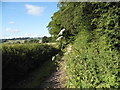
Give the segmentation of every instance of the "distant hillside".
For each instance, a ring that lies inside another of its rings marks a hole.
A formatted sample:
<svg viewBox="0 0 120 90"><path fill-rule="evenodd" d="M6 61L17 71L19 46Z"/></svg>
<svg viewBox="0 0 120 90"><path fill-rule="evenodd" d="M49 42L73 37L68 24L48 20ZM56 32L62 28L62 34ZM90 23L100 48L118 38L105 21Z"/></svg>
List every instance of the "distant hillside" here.
<svg viewBox="0 0 120 90"><path fill-rule="evenodd" d="M8 41L10 40L14 41L12 40L22 40L35 39L42 39L42 37L37 37L33 38L27 37L23 37L21 38L17 38L5 39L0 39L0 43L3 43Z"/></svg>

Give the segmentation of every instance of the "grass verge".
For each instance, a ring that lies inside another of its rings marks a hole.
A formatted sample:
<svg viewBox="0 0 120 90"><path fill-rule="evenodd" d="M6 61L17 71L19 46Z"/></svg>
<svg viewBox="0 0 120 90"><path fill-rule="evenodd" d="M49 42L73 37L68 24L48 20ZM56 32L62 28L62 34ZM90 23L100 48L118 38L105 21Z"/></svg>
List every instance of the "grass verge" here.
<svg viewBox="0 0 120 90"><path fill-rule="evenodd" d="M41 83L45 80L47 79L45 78L48 78L55 69L56 71L56 67L55 62L53 62L49 60L50 61L46 61L42 66L31 73L26 80L24 80L17 85L15 86L18 88L40 88Z"/></svg>

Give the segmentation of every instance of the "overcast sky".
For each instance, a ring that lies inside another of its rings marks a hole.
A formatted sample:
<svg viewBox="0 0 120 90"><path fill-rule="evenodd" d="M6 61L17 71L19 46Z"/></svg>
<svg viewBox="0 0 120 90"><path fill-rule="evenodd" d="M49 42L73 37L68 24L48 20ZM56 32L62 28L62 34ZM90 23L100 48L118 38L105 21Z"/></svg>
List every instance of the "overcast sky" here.
<svg viewBox="0 0 120 90"><path fill-rule="evenodd" d="M58 11L59 8L57 6L57 2L2 2L2 36L0 36L0 38L7 38L24 37L37 37L50 36L50 35L47 28L46 27L51 20L51 16L57 11Z"/></svg>

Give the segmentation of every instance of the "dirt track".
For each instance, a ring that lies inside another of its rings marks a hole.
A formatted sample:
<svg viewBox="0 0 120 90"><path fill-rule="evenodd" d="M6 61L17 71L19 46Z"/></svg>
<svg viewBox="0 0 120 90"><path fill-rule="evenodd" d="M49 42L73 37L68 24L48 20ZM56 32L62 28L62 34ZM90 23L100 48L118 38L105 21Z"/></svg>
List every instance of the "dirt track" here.
<svg viewBox="0 0 120 90"><path fill-rule="evenodd" d="M64 71L59 69L60 70L58 70L54 72L53 73L53 74L42 83L40 87L43 88L64 88L65 86L64 87L65 81L66 80L62 78L66 75L64 75Z"/></svg>
<svg viewBox="0 0 120 90"><path fill-rule="evenodd" d="M67 76L65 72L66 68L65 66L66 66L65 60L63 59L65 59L64 56L61 58L61 60L59 64L58 70L54 71L52 75L43 82L40 87L45 88L65 88L65 84L67 79ZM67 50L67 52L63 54L68 54L72 49L71 45L69 45L66 50Z"/></svg>

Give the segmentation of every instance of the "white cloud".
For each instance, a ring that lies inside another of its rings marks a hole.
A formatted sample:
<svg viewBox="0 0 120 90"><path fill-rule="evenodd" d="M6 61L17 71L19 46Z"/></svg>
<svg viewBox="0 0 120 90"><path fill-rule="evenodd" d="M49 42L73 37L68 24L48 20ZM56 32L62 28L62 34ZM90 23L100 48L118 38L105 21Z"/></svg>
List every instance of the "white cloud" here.
<svg viewBox="0 0 120 90"><path fill-rule="evenodd" d="M14 21L10 21L9 24L15 24L15 22Z"/></svg>
<svg viewBox="0 0 120 90"><path fill-rule="evenodd" d="M8 32L12 33L16 33L20 32L18 29L6 28L5 31Z"/></svg>
<svg viewBox="0 0 120 90"><path fill-rule="evenodd" d="M25 6L27 10L27 12L28 14L37 16L42 15L43 11L44 11L44 7L31 5L28 4L26 5Z"/></svg>

